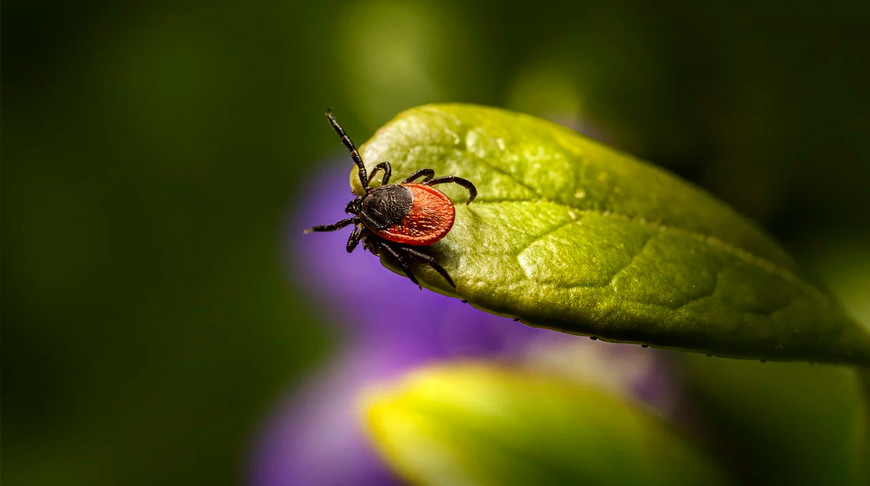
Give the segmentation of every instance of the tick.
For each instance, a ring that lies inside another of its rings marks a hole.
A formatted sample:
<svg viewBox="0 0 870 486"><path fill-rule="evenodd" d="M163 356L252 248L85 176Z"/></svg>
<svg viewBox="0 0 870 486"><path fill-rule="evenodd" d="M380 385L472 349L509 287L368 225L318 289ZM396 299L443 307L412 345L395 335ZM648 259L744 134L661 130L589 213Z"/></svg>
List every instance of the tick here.
<svg viewBox="0 0 870 486"><path fill-rule="evenodd" d="M358 150L328 110L326 116L333 129L337 132L358 168L358 176L365 193L346 204L345 212L353 216L332 224L312 227L304 233L334 231L350 225L354 226L347 242L346 249L350 254L362 241L363 247L378 256L388 255L394 260L411 281L420 286L410 267L410 262L420 262L428 264L436 271L455 289L456 285L445 269L432 257L417 249L438 242L451 230L455 219L455 210L452 202L448 196L433 186L438 184L456 183L469 191L468 204L478 195L474 184L463 178L451 175L434 178L434 169L426 168L417 170L399 184L390 184L391 166L389 162L379 162L369 175ZM383 171L381 185L374 188L369 187L379 171Z"/></svg>

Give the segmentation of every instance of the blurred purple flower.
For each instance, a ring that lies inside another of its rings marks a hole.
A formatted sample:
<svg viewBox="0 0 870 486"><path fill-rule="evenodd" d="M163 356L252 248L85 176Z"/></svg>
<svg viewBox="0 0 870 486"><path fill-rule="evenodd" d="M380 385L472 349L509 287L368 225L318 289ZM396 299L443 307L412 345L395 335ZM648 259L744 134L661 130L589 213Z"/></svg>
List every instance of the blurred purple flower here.
<svg viewBox="0 0 870 486"><path fill-rule="evenodd" d="M379 346L350 346L339 361L318 372L305 384L298 388L280 403L274 416L265 426L254 451L254 462L249 483L259 486L298 485L342 485L346 484L377 485L399 484L391 473L379 460L363 435L355 417L353 404L360 385L378 377L388 377L415 360L414 354L399 347L386 354Z"/></svg>
<svg viewBox="0 0 870 486"><path fill-rule="evenodd" d="M354 403L358 391L368 384L390 378L416 366L437 360L467 357L508 358L541 367L570 370L586 362L571 354L580 343L598 349L596 359L606 359L610 346L617 346L614 356L621 360L641 348L589 342L579 337L528 327L512 320L484 313L458 300L417 288L405 278L383 268L378 258L359 249L348 255L344 246L350 230L302 236L302 229L315 225L331 223L345 217L343 209L352 196L348 188L350 163L343 161L329 165L312 177L285 231L287 253L284 259L292 277L304 283L313 298L311 306L329 322L341 326L344 338L338 359L284 399L263 427L254 447L249 481L252 486L307 485L370 485L397 484L397 480L376 456L363 435ZM642 369L629 378L617 376L615 387L634 391L649 399L672 391L661 380L662 373L651 358L642 363L634 361ZM575 366L563 366L568 359Z"/></svg>

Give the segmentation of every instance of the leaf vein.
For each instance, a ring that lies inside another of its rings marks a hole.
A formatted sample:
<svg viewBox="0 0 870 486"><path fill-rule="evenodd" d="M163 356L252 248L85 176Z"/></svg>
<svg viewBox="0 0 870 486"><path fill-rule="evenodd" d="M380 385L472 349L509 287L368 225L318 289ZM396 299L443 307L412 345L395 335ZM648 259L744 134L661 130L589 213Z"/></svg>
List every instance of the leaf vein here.
<svg viewBox="0 0 870 486"><path fill-rule="evenodd" d="M725 266L720 266L713 275L714 281L713 285L710 291L690 298L685 302L677 306L673 307L673 310L679 310L692 303L700 301L707 298L713 298L719 290L720 274L724 270Z"/></svg>
<svg viewBox="0 0 870 486"><path fill-rule="evenodd" d="M537 189L531 186L520 180L516 176L505 170L491 164L485 159L478 157L474 157L479 161L486 166L496 172L503 175L513 182L517 185L527 190L537 197L545 200L544 196L539 193Z"/></svg>
<svg viewBox="0 0 870 486"><path fill-rule="evenodd" d="M603 286L613 285L617 276L623 271L630 267L641 254L647 246L651 240L655 237L655 233L651 233L645 240L639 249L634 253L626 264L616 270L610 278L610 280Z"/></svg>
<svg viewBox="0 0 870 486"><path fill-rule="evenodd" d="M579 223L579 220L570 219L572 220L564 221L550 228L546 231L534 237L520 249L516 253L517 259L521 255L527 250L534 244L546 237L573 223Z"/></svg>

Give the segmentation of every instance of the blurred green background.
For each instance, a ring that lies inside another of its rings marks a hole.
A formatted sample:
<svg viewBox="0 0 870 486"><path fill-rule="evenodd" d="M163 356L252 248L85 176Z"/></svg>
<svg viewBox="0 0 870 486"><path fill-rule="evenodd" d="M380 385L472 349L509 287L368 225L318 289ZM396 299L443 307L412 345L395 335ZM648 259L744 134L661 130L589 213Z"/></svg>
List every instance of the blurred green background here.
<svg viewBox="0 0 870 486"><path fill-rule="evenodd" d="M240 480L253 432L269 409L304 373L327 358L333 341L283 257L283 232L296 195L320 161L343 150L321 115L330 106L359 144L401 109L428 102L461 101L500 106L554 118L702 185L766 227L838 294L856 317L870 323L870 149L870 9L865 2L649 2L541 1L515 5L494 1L207 2L5 1L2 18L2 470L6 484L234 484Z"/></svg>

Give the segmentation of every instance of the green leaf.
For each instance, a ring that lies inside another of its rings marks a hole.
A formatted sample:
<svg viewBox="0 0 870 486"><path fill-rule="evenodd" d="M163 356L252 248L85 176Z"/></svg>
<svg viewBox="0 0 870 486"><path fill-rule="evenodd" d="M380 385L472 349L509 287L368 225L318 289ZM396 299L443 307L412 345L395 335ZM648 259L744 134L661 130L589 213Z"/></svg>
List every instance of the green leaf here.
<svg viewBox="0 0 870 486"><path fill-rule="evenodd" d="M576 382L483 364L457 363L416 371L390 387L370 392L363 402L369 434L386 461L409 482L422 485L582 484L587 485L645 484L649 485L724 484L720 471L674 428L622 397Z"/></svg>
<svg viewBox="0 0 870 486"><path fill-rule="evenodd" d="M461 296L477 307L493 313L521 318L526 324L608 339L746 358L870 363L870 334L846 316L827 294L803 278L793 260L762 230L707 193L662 170L597 143L550 122L525 115L471 105L427 105L401 113L361 148L368 168L383 160L392 162L394 183L420 168L433 168L438 176L452 174L474 181L480 194L470 206L463 204L468 194L453 184L439 186L457 203L457 220L451 232L439 243L423 249L436 257L457 283L456 292L424 264L414 268L424 286L445 294ZM350 179L357 194L361 189L354 173Z"/></svg>

